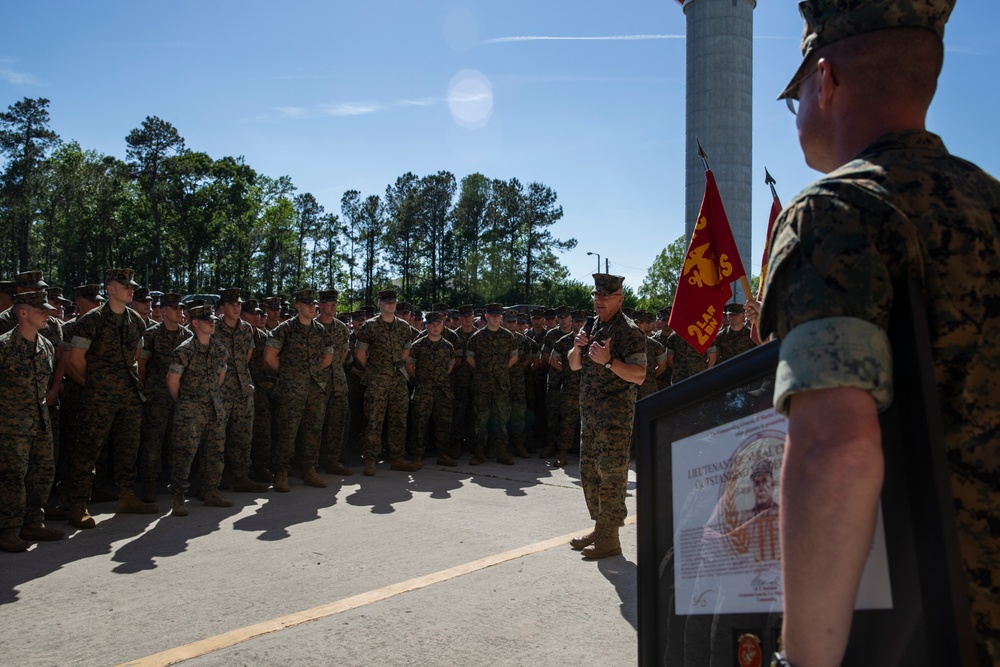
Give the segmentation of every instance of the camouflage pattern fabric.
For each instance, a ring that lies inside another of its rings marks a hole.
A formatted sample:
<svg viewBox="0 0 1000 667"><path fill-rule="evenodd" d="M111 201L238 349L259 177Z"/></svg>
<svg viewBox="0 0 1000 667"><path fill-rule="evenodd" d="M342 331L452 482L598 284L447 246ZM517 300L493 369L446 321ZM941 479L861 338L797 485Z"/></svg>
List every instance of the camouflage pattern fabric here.
<svg viewBox="0 0 1000 667"><path fill-rule="evenodd" d="M582 437L580 463L581 481L591 519L604 521L616 526L623 525L626 514L625 499L628 475L629 447L638 385L623 380L613 372L594 362L583 353L580 374L580 405ZM646 336L632 321L619 311L607 322L599 322L594 330L594 339L603 342L611 338L611 357L628 364L646 365Z"/></svg>
<svg viewBox="0 0 1000 667"><path fill-rule="evenodd" d="M251 460L253 469L261 471L270 468L274 454L272 446L272 413L271 396L278 377L263 361L268 335L266 331L255 328L253 333L254 349L248 365L254 387L254 406L253 429L251 448Z"/></svg>
<svg viewBox="0 0 1000 667"><path fill-rule="evenodd" d="M188 491L191 466L196 453L201 451L201 479L204 489L217 489L220 483L225 461L224 454L225 428L225 407L219 383L222 374L226 373L229 355L224 345L213 337L207 345L203 345L194 337L184 340L175 351L168 372L180 376L180 389L174 412L171 469L172 489L176 492Z"/></svg>
<svg viewBox="0 0 1000 667"><path fill-rule="evenodd" d="M157 481L162 469L162 448L167 439L168 430L173 409L173 400L169 394L166 384L166 377L169 367L173 360L174 351L179 344L192 337L191 331L182 325L172 332L160 323L148 328L144 334L140 357L147 360L144 387L144 393L147 399L142 408L142 427L141 452L138 463L140 480L151 483Z"/></svg>
<svg viewBox="0 0 1000 667"><path fill-rule="evenodd" d="M517 344L512 333L502 328L492 331L485 327L473 334L466 344L466 356L475 362L473 382L473 396L475 408L475 454L483 457L488 441L495 443L497 459L507 458L507 426L510 410L509 402L510 378L508 367L510 359L518 354Z"/></svg>
<svg viewBox="0 0 1000 667"><path fill-rule="evenodd" d="M356 341L356 334L352 333L349 339L349 352L345 364L345 372L347 379L349 412L350 418L347 430L347 441L352 443L352 449L357 450L363 441L366 426L364 403L364 388L361 377L362 371L353 354Z"/></svg>
<svg viewBox="0 0 1000 667"><path fill-rule="evenodd" d="M348 385L344 367L341 362L341 358L348 349L350 336L347 326L335 318L330 324L323 324L327 329L333 354L333 362L330 368L330 381L327 406L322 436L320 459L328 463L335 463L341 461L350 416L348 398Z"/></svg>
<svg viewBox="0 0 1000 667"><path fill-rule="evenodd" d="M547 450L552 451L557 448L560 433L561 421L561 384L563 380L563 374L549 366L547 372L547 381L545 394L546 436ZM568 333L557 326L547 331L542 343L541 354L543 358L548 359L556 342Z"/></svg>
<svg viewBox="0 0 1000 667"><path fill-rule="evenodd" d="M248 322L238 319L235 327L229 327L223 318L217 322L213 338L223 344L229 354L229 361L226 376L221 390L226 412L225 456L227 473L239 480L249 474L253 434L254 404L254 389L247 359L252 355L254 347L254 328Z"/></svg>
<svg viewBox="0 0 1000 667"><path fill-rule="evenodd" d="M714 344L708 348L705 355L701 354L675 332L672 332L667 338L665 346L669 356L673 357L674 361L671 377L671 383L676 384L707 369L706 355L711 352L718 352L718 347Z"/></svg>
<svg viewBox="0 0 1000 667"><path fill-rule="evenodd" d="M668 387L672 384L672 368L668 366L662 374L656 378L656 385L658 390ZM649 338L663 345L665 351L667 348L666 341L667 337L662 330L658 330Z"/></svg>
<svg viewBox="0 0 1000 667"><path fill-rule="evenodd" d="M304 469L313 468L317 466L326 409L330 370L321 366L324 356L333 354L330 337L324 327L315 319L305 326L295 317L280 324L270 332L267 345L278 350L279 372L273 398L275 403L275 441L276 457L274 464L274 472L288 472L299 439L301 447L301 463Z"/></svg>
<svg viewBox="0 0 1000 667"><path fill-rule="evenodd" d="M559 408L560 414L559 421L560 427L557 440L557 449L561 452L567 452L573 449L579 443L580 421L580 373L573 371L569 368L568 357L569 352L573 349L576 333L572 332L558 339L552 349L551 356L562 364L562 377Z"/></svg>
<svg viewBox="0 0 1000 667"><path fill-rule="evenodd" d="M725 361L745 352L752 350L756 347L750 337L750 326L745 326L738 331L734 330L728 326L718 332L715 344L719 351L719 362Z"/></svg>
<svg viewBox="0 0 1000 667"><path fill-rule="evenodd" d="M885 332L896 280L914 276L923 284L962 556L965 563L974 628L983 661L1000 661L1000 542L993 515L1000 477L1000 350L1000 262L1000 183L977 167L948 153L939 137L923 131L885 134L866 148L859 157L806 188L784 210L773 233L771 263L760 322L762 335L777 334L782 342L775 392L775 407L786 412L790 395L811 389L846 386L866 389L882 410L892 399L890 349Z"/></svg>
<svg viewBox="0 0 1000 667"><path fill-rule="evenodd" d="M44 517L42 508L49 496L55 473L51 422L45 399L55 365L53 345L40 334L33 343L26 340L16 328L0 336L0 385L4 388L0 395L0 483L0 528L18 528L23 524L40 523Z"/></svg>
<svg viewBox="0 0 1000 667"><path fill-rule="evenodd" d="M407 377L403 368L403 352L411 347L414 329L398 317L387 323L377 316L366 321L358 333L356 348L367 352L367 365L362 381L365 388L365 415L367 420L363 456L368 459L377 457L382 445L382 432L384 426L387 433L390 458L404 458L406 442L407 416L409 406Z"/></svg>
<svg viewBox="0 0 1000 667"><path fill-rule="evenodd" d="M415 385L412 396L413 436L413 454L416 461L421 460L425 452L430 420L434 420L435 443L437 454L446 454L449 449L453 403L453 393L449 371L455 366L455 347L443 337L435 343L425 336L414 342L407 362L413 366L415 374Z"/></svg>
<svg viewBox="0 0 1000 667"><path fill-rule="evenodd" d="M85 502L89 499L95 464L106 441L114 440L114 480L120 489L132 489L136 479L136 465L139 448L142 413L137 363L135 357L146 328L138 314L127 307L121 316L116 316L106 303L88 312L77 321L71 345L86 351L86 385L83 395L83 408L80 418L79 433L69 471L68 496L70 502Z"/></svg>
<svg viewBox="0 0 1000 667"><path fill-rule="evenodd" d="M458 327L454 332L458 341L456 352L459 356L458 362L452 374L453 399L452 437L449 455L456 460L460 456L464 441L473 441L475 436L475 423L474 404L472 398L472 391L473 371L465 360L467 342L476 330L467 332Z"/></svg>
<svg viewBox="0 0 1000 667"><path fill-rule="evenodd" d="M526 424L527 401L526 390L526 377L523 362L532 358L532 344L521 332L513 332L518 348L518 363L508 369L510 380L510 391L509 395L510 407L510 412L508 424L508 436L510 444L517 449L525 448L526 442L525 430Z"/></svg>
<svg viewBox="0 0 1000 667"><path fill-rule="evenodd" d="M657 391L657 379L655 374L657 366L661 366L666 363L667 353L664 345L651 337L646 337L647 353L647 364L645 380L638 390L638 398L643 398Z"/></svg>

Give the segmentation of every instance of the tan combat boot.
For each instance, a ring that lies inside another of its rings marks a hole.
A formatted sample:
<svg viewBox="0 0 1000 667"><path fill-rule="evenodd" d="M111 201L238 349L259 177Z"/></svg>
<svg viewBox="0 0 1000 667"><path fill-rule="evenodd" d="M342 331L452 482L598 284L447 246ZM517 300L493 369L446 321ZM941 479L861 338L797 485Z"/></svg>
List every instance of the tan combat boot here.
<svg viewBox="0 0 1000 667"><path fill-rule="evenodd" d="M437 465L452 467L456 467L458 464L456 460L452 457L447 454L439 454L436 461Z"/></svg>
<svg viewBox="0 0 1000 667"><path fill-rule="evenodd" d="M314 468L309 468L303 471L303 481L304 485L311 486L317 488L326 488L328 485L327 481L320 477Z"/></svg>
<svg viewBox="0 0 1000 667"><path fill-rule="evenodd" d="M589 533L582 536L571 539L570 544L571 548L575 550L581 550L595 542L597 538L596 535L597 529L595 523L595 528Z"/></svg>
<svg viewBox="0 0 1000 667"><path fill-rule="evenodd" d="M406 462L405 459L399 458L391 459L390 469L395 471L414 472L418 469L413 464Z"/></svg>
<svg viewBox="0 0 1000 667"><path fill-rule="evenodd" d="M275 491L283 493L288 493L290 489L287 472L279 472L275 474L275 480L273 484Z"/></svg>
<svg viewBox="0 0 1000 667"><path fill-rule="evenodd" d="M364 462L363 475L368 476L374 476L376 472L375 467L376 463L374 458L365 457Z"/></svg>
<svg viewBox="0 0 1000 667"><path fill-rule="evenodd" d="M554 463L554 467L562 467L567 465L567 451L560 450L557 455L556 459Z"/></svg>
<svg viewBox="0 0 1000 667"><path fill-rule="evenodd" d="M85 503L83 501L71 503L68 512L68 519L69 524L78 529L90 529L96 527L96 522L89 513Z"/></svg>
<svg viewBox="0 0 1000 667"><path fill-rule="evenodd" d="M328 464L326 468L326 472L331 475L350 476L354 474L354 470L338 461L333 461Z"/></svg>
<svg viewBox="0 0 1000 667"><path fill-rule="evenodd" d="M157 513L159 511L156 504L144 502L137 498L131 489L126 489L121 491L117 503L117 513L126 513L149 514Z"/></svg>
<svg viewBox="0 0 1000 667"><path fill-rule="evenodd" d="M619 539L619 526L614 527L605 525L597 529L597 538L595 542L582 550L583 558L589 560L595 560L622 554L622 550Z"/></svg>
<svg viewBox="0 0 1000 667"><path fill-rule="evenodd" d="M233 507L233 502L221 495L218 489L213 488L206 490L203 501L205 506L216 507Z"/></svg>
<svg viewBox="0 0 1000 667"><path fill-rule="evenodd" d="M524 444L517 444L515 450L515 454L520 458L531 458L531 454L527 450Z"/></svg>
<svg viewBox="0 0 1000 667"><path fill-rule="evenodd" d="M10 553L14 553L26 551L30 546L30 542L22 540L18 533L18 528L6 528L0 530L0 550Z"/></svg>
<svg viewBox="0 0 1000 667"><path fill-rule="evenodd" d="M63 531L47 527L41 522L23 525L20 531L20 536L23 540L32 541L56 541L64 538L65 534Z"/></svg>
<svg viewBox="0 0 1000 667"><path fill-rule="evenodd" d="M173 494L172 515L181 517L189 515L189 509L187 508L184 494L179 492L174 492Z"/></svg>

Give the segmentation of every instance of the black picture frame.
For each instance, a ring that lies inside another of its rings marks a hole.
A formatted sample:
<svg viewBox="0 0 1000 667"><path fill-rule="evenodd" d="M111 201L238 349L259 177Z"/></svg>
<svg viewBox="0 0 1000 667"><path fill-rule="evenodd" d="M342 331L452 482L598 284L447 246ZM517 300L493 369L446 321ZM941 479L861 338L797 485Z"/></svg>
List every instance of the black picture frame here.
<svg viewBox="0 0 1000 667"><path fill-rule="evenodd" d="M912 282L897 287L889 334L893 342L895 395L893 405L880 416L886 472L881 495L893 609L855 611L844 665L955 665L973 667L976 663L962 563L959 552L927 325L919 286ZM780 643L780 613L679 616L674 612L673 519L671 442L770 408L779 346L773 341L639 401L636 407L639 665L740 666L736 652L738 638L749 632L759 638L764 666Z"/></svg>

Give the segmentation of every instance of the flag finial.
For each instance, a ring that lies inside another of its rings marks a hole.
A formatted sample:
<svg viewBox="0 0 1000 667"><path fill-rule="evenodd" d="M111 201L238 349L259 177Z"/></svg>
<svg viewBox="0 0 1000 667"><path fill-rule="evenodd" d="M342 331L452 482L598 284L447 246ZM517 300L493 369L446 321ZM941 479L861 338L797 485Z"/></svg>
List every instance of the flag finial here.
<svg viewBox="0 0 1000 667"><path fill-rule="evenodd" d="M696 138L697 146L697 154L703 161L705 166L705 170L708 171L710 170L707 154L702 147L700 143L700 140Z"/></svg>

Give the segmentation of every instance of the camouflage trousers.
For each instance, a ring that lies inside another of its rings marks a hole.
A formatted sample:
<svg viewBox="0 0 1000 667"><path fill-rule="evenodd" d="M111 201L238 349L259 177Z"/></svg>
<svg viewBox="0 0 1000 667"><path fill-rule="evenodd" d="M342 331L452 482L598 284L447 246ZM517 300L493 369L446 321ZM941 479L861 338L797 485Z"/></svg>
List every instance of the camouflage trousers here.
<svg viewBox="0 0 1000 667"><path fill-rule="evenodd" d="M77 438L77 429L81 412L83 389L69 378L65 378L60 396L60 430L59 455L56 459L56 484L67 480Z"/></svg>
<svg viewBox="0 0 1000 667"><path fill-rule="evenodd" d="M475 422L474 403L470 378L462 382L453 382L453 410L452 414L451 443L449 454L452 458L457 458L461 455L463 444L466 440L473 441L475 437Z"/></svg>
<svg viewBox="0 0 1000 667"><path fill-rule="evenodd" d="M510 406L508 424L508 436L510 444L516 448L523 448L526 444L525 430L527 409L524 382L521 378L519 382L512 379L509 396ZM522 372L520 368L516 368L518 373Z"/></svg>
<svg viewBox="0 0 1000 667"><path fill-rule="evenodd" d="M580 423L580 393L578 387L560 391L561 400L560 411L560 431L557 446L558 451L565 453L573 449L575 445L579 445Z"/></svg>
<svg viewBox="0 0 1000 667"><path fill-rule="evenodd" d="M345 378L335 378L330 384L328 394L328 400L323 428L320 459L327 464L338 463L342 457L350 416L350 409L348 399L348 386Z"/></svg>
<svg viewBox="0 0 1000 667"><path fill-rule="evenodd" d="M510 416L509 387L492 385L484 382L475 384L473 390L476 424L475 455L483 456L488 444L492 443L496 448L496 457L501 458L507 458L507 424Z"/></svg>
<svg viewBox="0 0 1000 667"><path fill-rule="evenodd" d="M18 528L25 524L40 523L44 517L43 507L46 503L52 487L55 473L51 433L40 433L35 436L13 435L8 434L0 435L0 504L0 529Z"/></svg>
<svg viewBox="0 0 1000 667"><path fill-rule="evenodd" d="M176 404L173 419L171 451L171 487L174 492L187 493L192 464L196 454L201 451L201 463L199 473L203 490L217 489L221 481L224 463L225 420L217 418L212 402L208 400L181 400Z"/></svg>
<svg viewBox="0 0 1000 667"><path fill-rule="evenodd" d="M139 479L144 482L155 483L159 477L162 470L163 448L167 440L173 409L173 401L168 393L151 393L142 408L142 434L140 454L138 463L139 471Z"/></svg>
<svg viewBox="0 0 1000 667"><path fill-rule="evenodd" d="M390 376L368 377L365 386L365 413L367 422L363 455L365 459L376 459L380 451L383 426L387 429L389 455L391 459L403 458L405 454L407 419L409 401L407 380L397 373Z"/></svg>
<svg viewBox="0 0 1000 667"><path fill-rule="evenodd" d="M250 468L251 450L253 438L254 406L254 396L253 392L248 391L241 394L236 392L224 398L226 416L224 449L225 453L225 466L228 473L238 480L248 476Z"/></svg>
<svg viewBox="0 0 1000 667"><path fill-rule="evenodd" d="M352 450L357 451L362 447L365 432L364 389L360 378L348 371L347 377L349 416L346 439L351 445Z"/></svg>
<svg viewBox="0 0 1000 667"><path fill-rule="evenodd" d="M582 438L580 460L580 476L587 506L592 520L606 522L613 526L622 526L627 513L625 502L629 465L629 449L634 411L634 403L627 406L605 406L601 409L591 405L581 405Z"/></svg>
<svg viewBox="0 0 1000 667"><path fill-rule="evenodd" d="M135 486L137 472L136 467L139 449L142 412L141 402L137 392L133 390L122 392L106 392L87 388L84 392L82 410L80 415L78 440L70 464L68 498L69 502L86 502L90 496L95 466L102 449L110 438L113 442L113 457L115 481L121 491L130 490Z"/></svg>
<svg viewBox="0 0 1000 667"><path fill-rule="evenodd" d="M274 472L288 472L296 452L296 442L300 445L300 463L303 470L314 468L318 465L319 452L328 397L326 389L313 382L302 391L294 394L287 393L274 396L275 405L274 444L275 449Z"/></svg>
<svg viewBox="0 0 1000 667"><path fill-rule="evenodd" d="M453 412L453 395L450 387L446 389L433 387L425 388L418 387L414 391L411 404L413 417L413 448L414 460L421 461L426 450L427 438L431 420L433 417L436 450L439 455L448 453L450 444Z"/></svg>
<svg viewBox="0 0 1000 667"><path fill-rule="evenodd" d="M273 383L258 382L255 386L252 440L251 447L251 459L254 470L263 470L271 467L275 454L272 444L272 400L269 392L273 387Z"/></svg>
<svg viewBox="0 0 1000 667"><path fill-rule="evenodd" d="M559 439L560 429L561 407L561 385L550 382L546 386L545 401L546 427L545 432L545 442L548 450L553 450L557 448Z"/></svg>

